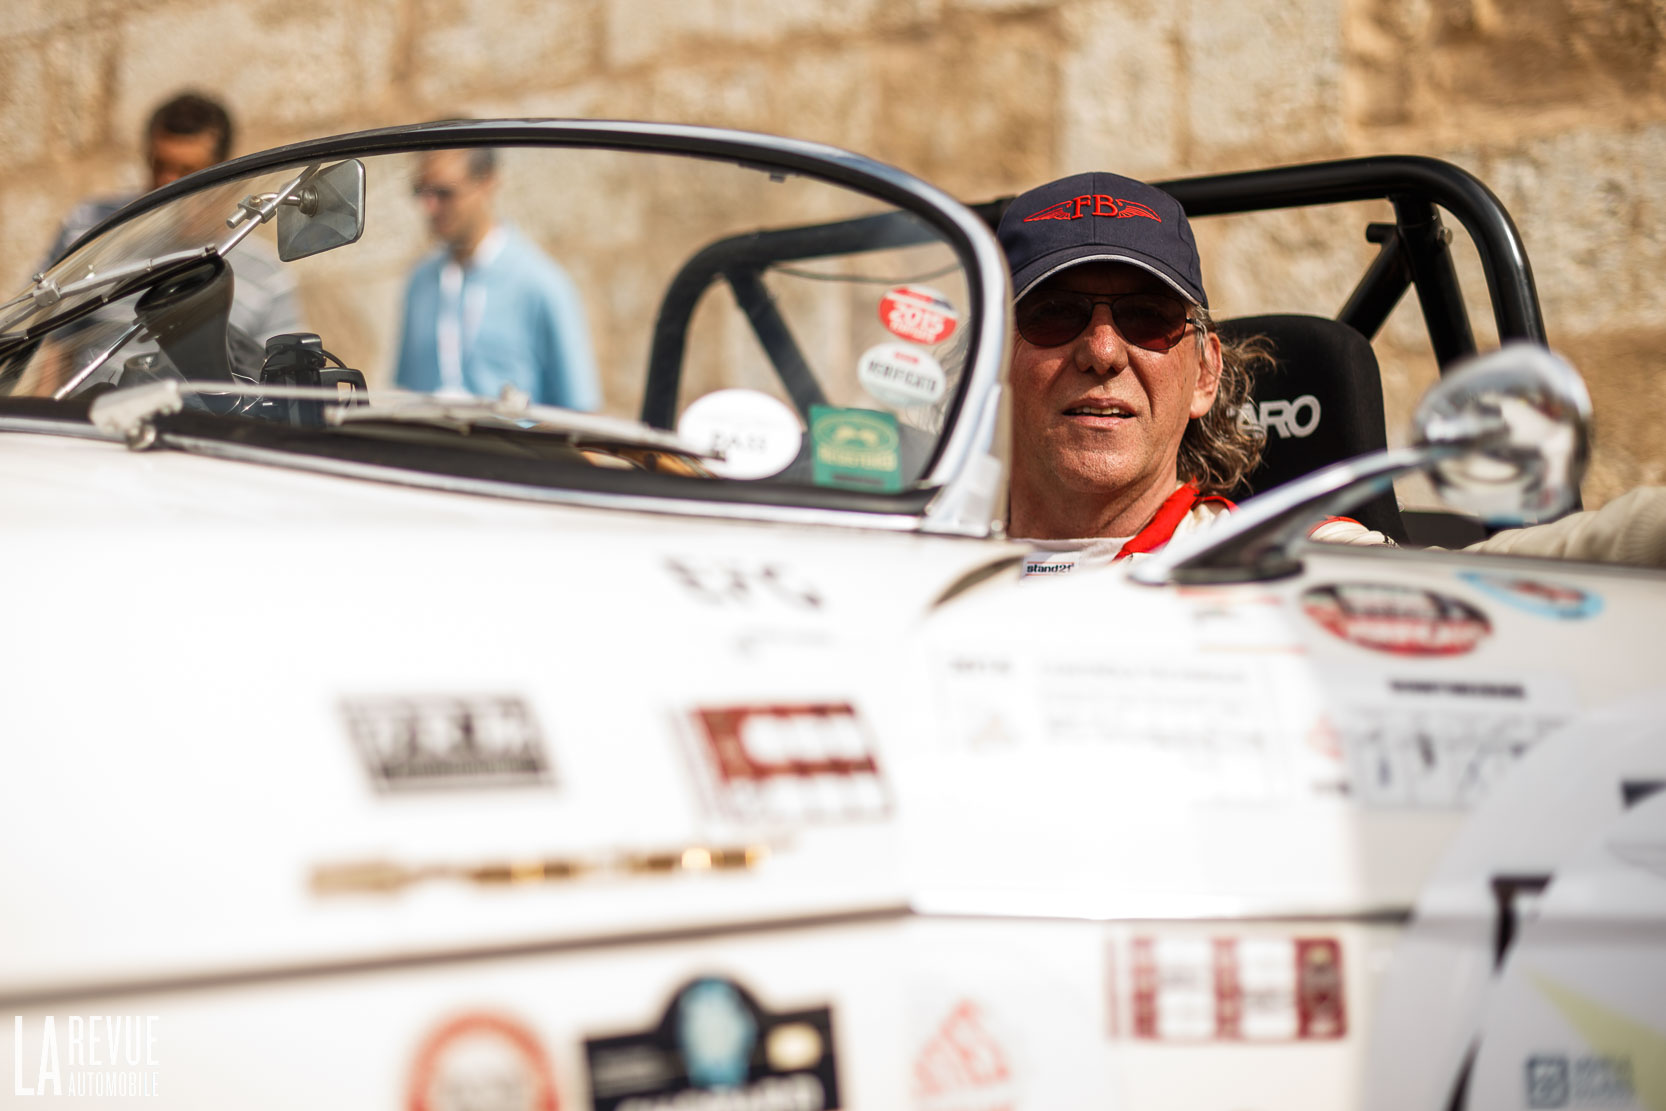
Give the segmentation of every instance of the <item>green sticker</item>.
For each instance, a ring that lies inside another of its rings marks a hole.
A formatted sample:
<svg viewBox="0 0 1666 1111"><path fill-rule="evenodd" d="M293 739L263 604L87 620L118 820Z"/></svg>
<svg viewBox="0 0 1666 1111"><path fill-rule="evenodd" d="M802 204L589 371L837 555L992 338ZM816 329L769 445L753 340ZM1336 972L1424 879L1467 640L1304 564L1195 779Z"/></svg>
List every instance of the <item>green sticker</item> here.
<svg viewBox="0 0 1666 1111"><path fill-rule="evenodd" d="M810 410L813 459L813 482L818 485L885 493L901 491L900 442L896 419L891 413L815 405Z"/></svg>

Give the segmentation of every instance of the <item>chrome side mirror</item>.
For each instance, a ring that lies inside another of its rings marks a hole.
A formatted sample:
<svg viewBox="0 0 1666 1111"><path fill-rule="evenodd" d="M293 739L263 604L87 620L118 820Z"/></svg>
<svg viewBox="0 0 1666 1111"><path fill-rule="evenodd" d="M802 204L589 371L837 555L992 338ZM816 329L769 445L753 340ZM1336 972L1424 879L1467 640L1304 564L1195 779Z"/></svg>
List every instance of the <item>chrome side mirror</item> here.
<svg viewBox="0 0 1666 1111"><path fill-rule="evenodd" d="M365 190L365 167L359 159L349 159L316 173L279 207L277 214L277 237L279 258L286 262L306 257L356 242L364 231Z"/></svg>
<svg viewBox="0 0 1666 1111"><path fill-rule="evenodd" d="M1570 365L1544 348L1518 341L1473 362L1439 381L1424 397L1414 416L1415 441L1421 445L1470 443L1469 452L1430 465L1429 478L1444 501L1496 525L1522 525L1555 518L1577 505L1580 483L1589 461L1590 399L1584 383Z"/></svg>
<svg viewBox="0 0 1666 1111"><path fill-rule="evenodd" d="M1444 498L1494 524L1515 525L1548 519L1572 508L1589 458L1590 398L1579 375L1563 359L1536 345L1519 341L1472 360L1446 374L1426 395L1415 414L1415 444L1333 464L1255 497L1217 526L1163 549L1130 569L1131 579L1148 585L1261 581L1299 573L1302 564L1296 553L1313 524L1391 489L1395 477L1426 469Z"/></svg>

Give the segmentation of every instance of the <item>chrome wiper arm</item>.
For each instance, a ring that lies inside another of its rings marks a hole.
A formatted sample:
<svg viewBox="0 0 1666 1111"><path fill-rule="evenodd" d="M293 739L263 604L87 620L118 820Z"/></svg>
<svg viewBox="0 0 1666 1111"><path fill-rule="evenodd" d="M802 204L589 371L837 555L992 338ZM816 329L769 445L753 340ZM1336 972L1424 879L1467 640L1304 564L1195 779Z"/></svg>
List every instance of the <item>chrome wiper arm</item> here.
<svg viewBox="0 0 1666 1111"><path fill-rule="evenodd" d="M89 407L89 419L99 430L125 439L130 447L142 451L156 441L154 418L182 411L186 395L232 395L329 401L347 403L348 399L336 387L286 386L248 382L193 381L180 379L165 379L112 390L97 397ZM355 391L350 398L355 403L368 394Z"/></svg>
<svg viewBox="0 0 1666 1111"><path fill-rule="evenodd" d="M326 423L337 425L368 421L414 423L462 430L479 427L519 428L636 447L662 449L697 458L723 459L722 453L694 444L674 431L651 428L641 422L532 403L525 393L507 385L497 399L447 398L401 392L383 393L398 398L391 406L345 406L326 411Z"/></svg>
<svg viewBox="0 0 1666 1111"><path fill-rule="evenodd" d="M722 453L693 444L674 432L650 428L634 420L609 417L530 403L525 394L507 386L498 399L446 399L396 390L352 391L348 394L333 386L284 386L268 384L168 379L114 390L95 399L88 414L93 424L104 432L119 436L139 450L155 443L154 418L181 411L186 395L221 395L308 400L336 403L324 409L324 423L337 427L365 421L416 424L462 431L487 427L539 432L615 445L665 450L694 458L722 460Z"/></svg>
<svg viewBox="0 0 1666 1111"><path fill-rule="evenodd" d="M95 272L67 284L62 284L43 273L35 275L33 282L22 294L0 304L0 313L15 310L0 318L0 334L4 334L15 324L36 312L79 294L147 275L163 268L216 255L223 258L259 225L270 220L283 204L304 204L300 191L319 170L322 163L308 166L276 192L250 195L242 199L233 213L224 223L232 230L222 241L123 264L107 271Z"/></svg>
<svg viewBox="0 0 1666 1111"><path fill-rule="evenodd" d="M42 308L50 307L69 297L103 287L122 283L185 262L196 261L217 252L213 244L197 248L187 249L124 264L108 271L91 273L86 277L62 286L44 275L38 275L33 285L23 294L0 306L0 310L20 306L17 311L0 321L0 333Z"/></svg>

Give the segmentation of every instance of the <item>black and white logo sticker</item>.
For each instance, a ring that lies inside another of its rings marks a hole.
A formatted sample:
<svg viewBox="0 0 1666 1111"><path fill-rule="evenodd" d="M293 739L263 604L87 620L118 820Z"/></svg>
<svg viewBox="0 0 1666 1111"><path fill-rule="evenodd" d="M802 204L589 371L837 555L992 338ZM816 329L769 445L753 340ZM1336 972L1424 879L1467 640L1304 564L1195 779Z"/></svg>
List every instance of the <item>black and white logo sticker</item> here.
<svg viewBox="0 0 1666 1111"><path fill-rule="evenodd" d="M433 788L471 788L553 784L553 778L538 725L530 707L518 696L451 696L359 697L342 699L340 709L350 736L378 790L392 792Z"/></svg>
<svg viewBox="0 0 1666 1111"><path fill-rule="evenodd" d="M869 394L886 406L901 408L934 403L942 398L946 385L946 377L939 362L928 351L900 343L884 343L873 347L864 352L858 363L858 379Z"/></svg>

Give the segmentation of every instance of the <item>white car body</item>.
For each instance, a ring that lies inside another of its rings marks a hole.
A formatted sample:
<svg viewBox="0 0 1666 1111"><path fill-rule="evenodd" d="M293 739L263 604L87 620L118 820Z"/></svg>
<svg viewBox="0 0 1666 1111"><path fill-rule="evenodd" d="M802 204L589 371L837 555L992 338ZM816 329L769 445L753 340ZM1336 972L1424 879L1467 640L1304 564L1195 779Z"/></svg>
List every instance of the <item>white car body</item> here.
<svg viewBox="0 0 1666 1111"><path fill-rule="evenodd" d="M1666 802L1647 793L1666 779L1665 578L1653 572L1439 552L1306 548L1299 576L1241 585L1150 587L1118 568L1039 583L1019 579L1020 545L828 514L574 503L380 473L394 482L179 450L134 451L95 429L0 417L0 528L13 580L0 641L0 736L10 741L0 787L0 1002L7 1102L80 1095L99 1107L144 1094L168 1107L911 1108L1446 1108L1466 1068L1468 1107L1666 1106ZM752 1079L651 1096L675 1007L708 983L745 989L760 1025ZM1310 592L1339 583L1456 599L1484 619L1444 642L1437 621L1394 651L1328 629ZM468 734L488 763L520 744L536 763L424 775ZM1512 905L1513 945L1497 970L1498 876L1544 878ZM724 777L734 743L768 772L749 784ZM1508 584L1558 587L1577 603L1546 610Z"/></svg>

